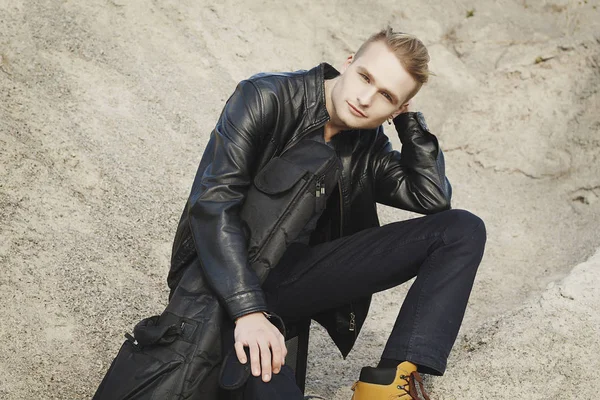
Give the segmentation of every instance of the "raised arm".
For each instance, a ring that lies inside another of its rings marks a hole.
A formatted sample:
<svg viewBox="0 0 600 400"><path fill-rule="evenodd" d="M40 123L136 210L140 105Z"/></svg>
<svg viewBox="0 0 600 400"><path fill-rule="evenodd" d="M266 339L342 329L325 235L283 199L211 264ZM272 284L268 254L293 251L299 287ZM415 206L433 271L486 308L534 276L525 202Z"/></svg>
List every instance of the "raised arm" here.
<svg viewBox="0 0 600 400"><path fill-rule="evenodd" d="M430 214L451 208L451 186L445 175L445 167L443 154L439 146L437 138L429 132L420 112L406 112L395 117L393 121L402 145L401 152L393 150L388 138L381 132L381 137L376 146L372 160L372 167L375 183L375 200L380 203L394 207L425 214Z"/></svg>

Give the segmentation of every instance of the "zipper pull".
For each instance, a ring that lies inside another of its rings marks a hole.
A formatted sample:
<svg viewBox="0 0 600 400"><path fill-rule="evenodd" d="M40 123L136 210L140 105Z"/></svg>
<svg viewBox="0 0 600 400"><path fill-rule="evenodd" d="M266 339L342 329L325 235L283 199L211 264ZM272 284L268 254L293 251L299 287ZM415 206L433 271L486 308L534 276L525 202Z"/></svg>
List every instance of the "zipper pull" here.
<svg viewBox="0 0 600 400"><path fill-rule="evenodd" d="M316 183L316 196L318 199L321 195L321 191L322 193L320 178L319 178Z"/></svg>
<svg viewBox="0 0 600 400"><path fill-rule="evenodd" d="M355 319L355 315L352 311L350 314L349 331L355 331L356 323Z"/></svg>
<svg viewBox="0 0 600 400"><path fill-rule="evenodd" d="M325 185L323 181L323 184L321 186L321 195L325 195Z"/></svg>

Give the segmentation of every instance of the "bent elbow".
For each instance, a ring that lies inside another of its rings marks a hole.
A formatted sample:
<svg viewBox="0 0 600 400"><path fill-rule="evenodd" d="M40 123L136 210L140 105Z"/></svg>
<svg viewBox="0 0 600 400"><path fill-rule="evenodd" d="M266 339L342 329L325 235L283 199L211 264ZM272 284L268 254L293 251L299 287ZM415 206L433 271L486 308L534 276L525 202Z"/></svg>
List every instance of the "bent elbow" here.
<svg viewBox="0 0 600 400"><path fill-rule="evenodd" d="M444 178L444 183L442 192L440 195L438 203L436 208L436 212L443 211L451 209L452 186L447 178Z"/></svg>
<svg viewBox="0 0 600 400"><path fill-rule="evenodd" d="M427 214L433 214L438 212L445 211L451 209L451 205L452 189L450 184L446 178L444 190L440 190L438 195L431 201L430 200L427 208Z"/></svg>
<svg viewBox="0 0 600 400"><path fill-rule="evenodd" d="M432 214L435 213L448 210L451 209L451 202L449 197L445 197L444 198L440 198L437 202L432 205L428 211Z"/></svg>

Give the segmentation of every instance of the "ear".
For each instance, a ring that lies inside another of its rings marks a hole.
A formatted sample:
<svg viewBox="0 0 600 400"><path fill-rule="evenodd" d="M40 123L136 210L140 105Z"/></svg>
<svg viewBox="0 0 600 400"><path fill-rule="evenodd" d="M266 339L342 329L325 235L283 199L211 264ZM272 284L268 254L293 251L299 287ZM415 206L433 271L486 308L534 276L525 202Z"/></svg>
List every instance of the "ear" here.
<svg viewBox="0 0 600 400"><path fill-rule="evenodd" d="M410 101L408 101L398 108L391 116L392 120L394 118L400 114L407 112L409 112L411 109L410 105L411 107Z"/></svg>
<svg viewBox="0 0 600 400"><path fill-rule="evenodd" d="M347 58L342 67L342 73L345 72L345 71L348 67L354 60L354 53L351 53Z"/></svg>

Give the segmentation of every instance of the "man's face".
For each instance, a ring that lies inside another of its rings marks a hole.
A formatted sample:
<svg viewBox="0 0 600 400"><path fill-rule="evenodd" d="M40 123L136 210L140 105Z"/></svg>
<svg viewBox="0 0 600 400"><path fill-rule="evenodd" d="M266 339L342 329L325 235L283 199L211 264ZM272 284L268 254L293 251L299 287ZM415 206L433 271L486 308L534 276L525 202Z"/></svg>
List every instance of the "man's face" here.
<svg viewBox="0 0 600 400"><path fill-rule="evenodd" d="M337 124L352 129L364 129L375 128L380 125L404 104L418 83L411 77L394 54L384 42L375 42L370 44L358 58L349 57L344 65L341 76L337 79L332 89L331 97L333 108L332 120Z"/></svg>

